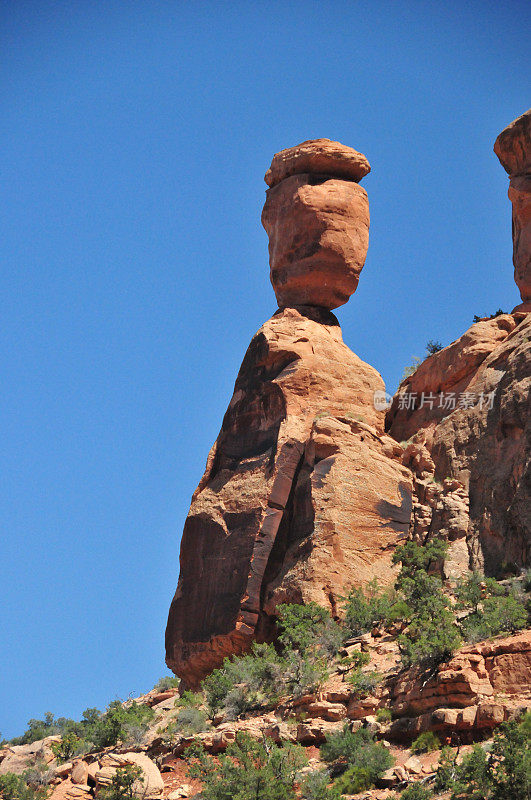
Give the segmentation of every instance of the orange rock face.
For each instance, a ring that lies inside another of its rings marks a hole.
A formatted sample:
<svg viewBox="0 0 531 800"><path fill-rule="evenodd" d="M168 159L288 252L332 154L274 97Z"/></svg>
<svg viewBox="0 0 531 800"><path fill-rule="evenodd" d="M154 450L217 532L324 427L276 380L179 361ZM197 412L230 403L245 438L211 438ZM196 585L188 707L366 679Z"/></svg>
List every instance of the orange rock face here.
<svg viewBox="0 0 531 800"><path fill-rule="evenodd" d="M262 215L262 222L269 237L270 278L280 308L301 305L309 305L332 309L346 303L357 287L360 273L367 254L369 231L369 206L366 192L354 179L346 180L337 176L363 175L359 168L359 159L352 161L352 154L367 161L360 154L335 142L333 152L315 152L308 148L316 142L306 142L274 157L271 170L277 179L271 181ZM291 154L278 164L277 160L285 153ZM302 166L307 169L303 173L296 168Z"/></svg>
<svg viewBox="0 0 531 800"><path fill-rule="evenodd" d="M502 563L511 560L522 565L528 563L531 524L529 456L531 440L531 427L529 409L531 382L531 317L520 312L476 323L455 342L426 359L413 374L401 384L387 417L386 426L391 435L399 441L410 441L404 452L404 462L415 474L412 534L419 537L443 535L450 540L454 563L454 577L472 565L494 575ZM407 407L414 398L415 408Z"/></svg>
<svg viewBox="0 0 531 800"><path fill-rule="evenodd" d="M390 578L392 548L408 529L411 491L410 472L400 464L400 447L383 433L383 414L374 408L373 391L384 389L380 375L345 346L337 320L328 311L309 309L285 309L266 322L253 339L242 364L218 440L209 455L206 471L195 493L183 533L179 584L169 614L166 639L168 666L193 687L227 655L247 650L253 638L268 638L277 602L315 599L337 614L341 597L353 583L361 583L377 572L382 579Z"/></svg>
<svg viewBox="0 0 531 800"><path fill-rule="evenodd" d="M521 294L522 304L514 310L531 311L531 109L511 123L498 137L493 149L510 177L508 196L512 204L514 278Z"/></svg>
<svg viewBox="0 0 531 800"><path fill-rule="evenodd" d="M492 729L508 718L516 700L517 707L529 707L531 703L531 631L462 647L449 662L440 666L437 673L427 678L417 669L410 669L399 675L392 690L391 700L393 713L399 718L393 726L392 735L415 735L423 730L451 730Z"/></svg>

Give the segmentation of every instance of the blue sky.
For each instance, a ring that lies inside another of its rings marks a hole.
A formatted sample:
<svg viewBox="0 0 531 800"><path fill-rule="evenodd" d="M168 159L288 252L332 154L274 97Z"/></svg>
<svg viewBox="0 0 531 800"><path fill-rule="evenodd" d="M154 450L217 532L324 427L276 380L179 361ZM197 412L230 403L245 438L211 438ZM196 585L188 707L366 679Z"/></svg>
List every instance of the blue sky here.
<svg viewBox="0 0 531 800"><path fill-rule="evenodd" d="M405 368L432 337L447 345L470 325L473 315L511 309L520 300L512 278L510 210L506 175L491 150L496 134L529 106L528 5L523 2L171 2L5 1L0 5L1 113L1 394L0 570L1 638L0 729L5 737L21 733L28 719L48 711L77 718L83 709L146 690L165 672L163 640L167 611L177 581L179 540L190 499L220 425L242 357L253 333L276 309L268 275L267 238L259 222L265 187L263 176L275 151L323 135L365 152L373 170L363 182L371 203L371 243L357 294L338 313L346 343L380 371L392 391Z"/></svg>

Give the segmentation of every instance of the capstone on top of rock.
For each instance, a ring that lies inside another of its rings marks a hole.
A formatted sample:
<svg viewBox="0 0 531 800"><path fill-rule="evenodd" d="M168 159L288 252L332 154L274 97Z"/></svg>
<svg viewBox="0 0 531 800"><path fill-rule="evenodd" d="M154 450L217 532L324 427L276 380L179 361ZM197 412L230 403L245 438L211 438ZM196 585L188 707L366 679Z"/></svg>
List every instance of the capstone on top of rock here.
<svg viewBox="0 0 531 800"><path fill-rule="evenodd" d="M367 252L369 237L369 205L366 191L357 182L371 169L364 156L351 148L326 139L306 141L275 155L265 180L269 185L261 220L269 237L270 278L280 308L304 306L314 306L330 310L343 305L356 290Z"/></svg>
<svg viewBox="0 0 531 800"><path fill-rule="evenodd" d="M531 108L523 114L510 123L498 136L494 145L494 150L506 172L511 176L519 175L531 172Z"/></svg>
<svg viewBox="0 0 531 800"><path fill-rule="evenodd" d="M352 148L335 141L323 138L303 142L293 147L285 149L275 154L270 167L263 178L269 187L275 186L286 178L296 174L311 173L324 174L346 180L358 182L370 172L370 165L366 157Z"/></svg>

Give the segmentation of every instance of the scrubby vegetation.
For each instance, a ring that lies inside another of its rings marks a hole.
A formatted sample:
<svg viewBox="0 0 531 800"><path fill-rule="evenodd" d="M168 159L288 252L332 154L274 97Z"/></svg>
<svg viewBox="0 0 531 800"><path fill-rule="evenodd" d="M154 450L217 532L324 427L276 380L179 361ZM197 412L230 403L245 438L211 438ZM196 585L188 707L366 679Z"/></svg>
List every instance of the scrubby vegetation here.
<svg viewBox="0 0 531 800"><path fill-rule="evenodd" d="M382 774L393 765L394 761L387 748L374 740L374 736L364 727L354 733L346 723L342 731L331 734L320 750L322 759L327 762L344 767L344 772L335 784L342 794L353 794L371 788Z"/></svg>
<svg viewBox="0 0 531 800"><path fill-rule="evenodd" d="M117 769L115 774L112 779L110 785L101 789L98 793L98 798L102 797L102 800L131 800L135 797L134 788L134 784L142 778L142 769L136 765L129 764Z"/></svg>
<svg viewBox="0 0 531 800"><path fill-rule="evenodd" d="M222 711L227 718L234 718L247 711L274 705L283 694L300 695L316 689L327 679L330 657L336 654L342 642L342 630L332 619L327 611L313 602L306 605L279 605L279 624L278 651L273 645L254 644L251 653L231 659L227 657L220 668L212 672L203 683L208 705L211 715Z"/></svg>
<svg viewBox="0 0 531 800"><path fill-rule="evenodd" d="M456 757L450 749L445 748L442 753L434 788L436 792L451 791L451 800L531 800L531 713L527 712L521 720L504 723L498 730L490 747L476 745L471 752L464 757L461 764L457 764Z"/></svg>
<svg viewBox="0 0 531 800"><path fill-rule="evenodd" d="M411 745L411 751L414 753L419 754L431 752L440 749L441 745L440 741L436 735L431 731L427 731L420 734Z"/></svg>
<svg viewBox="0 0 531 800"><path fill-rule="evenodd" d="M306 765L307 761L304 750L300 745L286 744L280 747L271 742L257 741L247 734L240 733L233 744L229 745L225 753L215 757L208 754L199 746L190 748L186 753L190 763L189 771L190 777L201 780L202 786L201 797L205 800L247 800L252 798L258 800L290 800L296 796L294 786L295 778L300 769Z"/></svg>
<svg viewBox="0 0 531 800"><path fill-rule="evenodd" d="M180 681L180 679L172 675L167 675L160 678L157 682L153 688L158 692L162 692L167 691L174 688L178 688Z"/></svg>
<svg viewBox="0 0 531 800"><path fill-rule="evenodd" d="M375 580L364 588L353 588L344 600L342 621L332 619L328 611L315 604L278 606L278 636L274 644L254 644L249 653L226 660L204 680L200 693L185 692L175 699L175 712L158 732L165 745L172 748L182 739L209 730L212 718L235 719L251 712L275 708L282 700L289 713L288 723L304 720L304 705L293 710L291 700L317 691L327 679L332 666L339 667L356 698L372 694L383 677L371 669L371 659L363 641L348 641L376 629L388 631L397 639L404 667L415 665L430 670L450 656L463 640L472 642L521 629L528 624L530 577L509 578L502 583L475 572L453 585L440 578L448 544L436 539L423 545L409 541L397 548L392 559L399 569L393 588L383 590ZM374 787L394 762L388 748L376 740L372 731L379 728L374 724L353 731L349 723L329 735L319 752L329 768L308 773L303 747L290 744L280 746L267 739L257 741L241 731L224 754L209 755L198 745L186 750L191 777L201 779L203 800L293 800L339 800L342 795L359 793ZM531 800L531 757L529 753L531 714L522 720L501 726L490 748L477 745L459 764L454 750L443 748L435 781L412 784L399 796L408 800L425 800L444 790L457 800ZM9 744L27 744L54 734L62 738L50 745L59 764L89 750L99 750L121 743L130 746L141 742L156 713L146 705L116 700L101 714L96 708L86 709L80 722L48 714L41 720L30 720L27 731ZM23 776L9 775L0 777L1 800L45 800L52 771L43 767L27 771ZM132 800L135 768L119 769L111 785L100 792L101 800ZM431 732L422 733L411 745L411 752L421 754L440 749L439 739ZM379 708L376 713L377 724L386 724L393 718L389 708ZM174 688L174 679L165 677L156 684L156 691Z"/></svg>
<svg viewBox="0 0 531 800"><path fill-rule="evenodd" d="M141 740L151 721L154 717L154 712L146 705L142 705L132 702L125 707L120 700L111 702L104 713L95 708L86 709L83 713L82 720L78 722L68 718L55 718L51 712L47 712L43 720L33 719L29 721L27 731L21 736L10 740L11 745L28 744L53 735L61 736L61 742L52 743L52 749L59 762L68 760L73 756L95 748L103 748L120 742L134 744Z"/></svg>

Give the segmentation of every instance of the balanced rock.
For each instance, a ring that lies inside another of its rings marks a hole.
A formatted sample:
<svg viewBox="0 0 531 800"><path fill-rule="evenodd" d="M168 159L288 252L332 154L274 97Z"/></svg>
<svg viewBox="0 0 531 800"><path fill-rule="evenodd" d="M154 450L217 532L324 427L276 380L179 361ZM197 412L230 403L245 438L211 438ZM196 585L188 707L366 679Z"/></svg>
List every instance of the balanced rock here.
<svg viewBox="0 0 531 800"><path fill-rule="evenodd" d="M369 206L366 191L356 182L371 169L365 157L350 148L328 140L313 140L276 154L265 179L269 186L262 215L262 222L269 238L270 276L279 307L310 305L330 310L343 305L356 290L367 252L369 236Z"/></svg>
<svg viewBox="0 0 531 800"><path fill-rule="evenodd" d="M531 311L531 109L511 123L497 138L494 147L495 152L510 177L508 194L512 204L514 279L520 291L522 302L515 310Z"/></svg>

